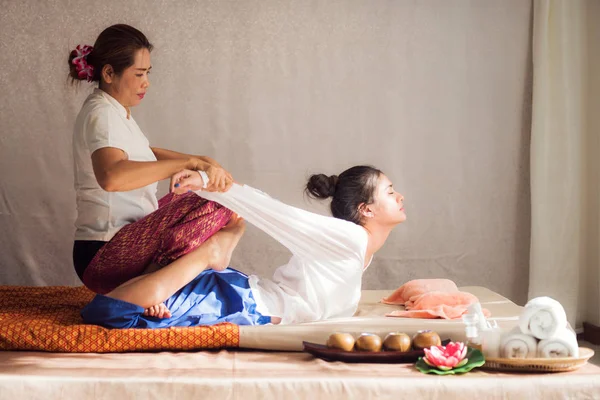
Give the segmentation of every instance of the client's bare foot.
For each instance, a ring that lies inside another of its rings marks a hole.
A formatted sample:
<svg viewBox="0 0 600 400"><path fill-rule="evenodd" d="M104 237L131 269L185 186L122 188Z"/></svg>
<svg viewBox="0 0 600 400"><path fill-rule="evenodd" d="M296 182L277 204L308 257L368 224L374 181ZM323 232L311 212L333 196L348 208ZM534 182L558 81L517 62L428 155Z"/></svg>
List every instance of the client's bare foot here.
<svg viewBox="0 0 600 400"><path fill-rule="evenodd" d="M160 303L160 304L152 306L148 308L144 311L143 315L147 316L161 318L159 319L166 318L170 318L171 314L169 310L165 305L164 303Z"/></svg>
<svg viewBox="0 0 600 400"><path fill-rule="evenodd" d="M204 243L210 250L210 258L208 264L209 268L219 271L226 269L229 265L233 251L237 245L245 230L245 221L235 213L226 226L225 226Z"/></svg>

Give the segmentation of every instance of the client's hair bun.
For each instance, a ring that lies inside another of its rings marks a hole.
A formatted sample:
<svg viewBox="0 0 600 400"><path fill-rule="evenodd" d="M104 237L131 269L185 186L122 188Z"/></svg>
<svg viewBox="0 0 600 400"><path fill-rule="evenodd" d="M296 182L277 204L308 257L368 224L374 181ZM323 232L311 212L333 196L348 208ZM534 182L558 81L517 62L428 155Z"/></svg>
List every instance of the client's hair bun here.
<svg viewBox="0 0 600 400"><path fill-rule="evenodd" d="M322 174L315 174L310 177L306 186L306 192L311 196L315 198L324 199L334 196L336 186L338 181L338 176L336 175L329 176Z"/></svg>

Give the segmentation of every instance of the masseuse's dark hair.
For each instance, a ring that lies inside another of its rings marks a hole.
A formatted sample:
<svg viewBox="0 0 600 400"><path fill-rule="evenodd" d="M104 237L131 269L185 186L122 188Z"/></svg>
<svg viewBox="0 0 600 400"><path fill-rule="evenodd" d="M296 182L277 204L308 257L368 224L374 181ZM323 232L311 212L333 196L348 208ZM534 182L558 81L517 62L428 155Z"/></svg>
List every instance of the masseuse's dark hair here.
<svg viewBox="0 0 600 400"><path fill-rule="evenodd" d="M311 197L319 199L325 199L332 197L330 208L333 216L342 219L361 225L361 215L359 209L360 203L369 204L373 203L378 180L382 172L378 169L371 166L354 166L341 173L339 176L335 175L329 176L322 174L315 174L310 177L305 188L305 192Z"/></svg>
<svg viewBox="0 0 600 400"><path fill-rule="evenodd" d="M141 49L146 49L152 52L153 46L142 32L131 26L124 24L117 24L109 27L102 31L94 43L93 49L86 58L87 64L94 66L94 71L92 81L100 81L102 68L107 64L111 65L116 75L120 75L123 71L134 64L134 58L135 52ZM74 49L69 56L68 62L70 70L69 75L73 80L83 80L86 78L80 78L72 62L77 55Z"/></svg>

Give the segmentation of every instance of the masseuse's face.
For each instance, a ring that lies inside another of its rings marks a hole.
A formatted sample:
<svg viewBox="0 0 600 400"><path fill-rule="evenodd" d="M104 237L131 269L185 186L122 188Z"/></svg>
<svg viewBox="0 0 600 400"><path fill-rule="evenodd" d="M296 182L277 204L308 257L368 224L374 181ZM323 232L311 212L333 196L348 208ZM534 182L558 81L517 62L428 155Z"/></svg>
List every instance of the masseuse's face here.
<svg viewBox="0 0 600 400"><path fill-rule="evenodd" d="M385 175L381 174L379 178L375 192L373 204L369 206L372 211L374 220L382 224L388 224L395 225L405 221L407 217L406 216L403 204L404 198L400 193L396 192L391 181Z"/></svg>
<svg viewBox="0 0 600 400"><path fill-rule="evenodd" d="M134 64L128 68L124 70L120 76L114 76L110 78L109 89L109 94L116 99L119 103L125 107L132 107L138 105L144 97L149 86L149 75L151 67L150 58L150 52L146 49L139 49L134 56Z"/></svg>

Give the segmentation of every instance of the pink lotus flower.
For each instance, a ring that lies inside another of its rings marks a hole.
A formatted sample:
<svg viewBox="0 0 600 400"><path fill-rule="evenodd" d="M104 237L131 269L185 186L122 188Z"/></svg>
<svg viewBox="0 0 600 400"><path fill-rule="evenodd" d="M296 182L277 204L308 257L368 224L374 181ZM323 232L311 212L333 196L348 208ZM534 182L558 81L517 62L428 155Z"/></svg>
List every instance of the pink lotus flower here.
<svg viewBox="0 0 600 400"><path fill-rule="evenodd" d="M432 346L428 349L424 348L425 355L424 362L430 366L445 371L465 365L468 361L468 358L465 358L467 351L467 346L461 342L451 342L444 346Z"/></svg>

